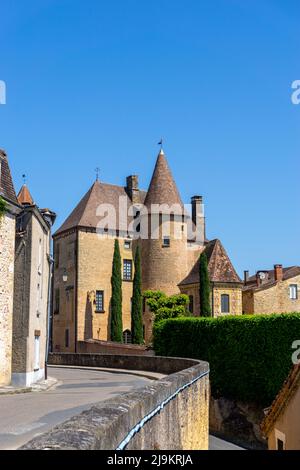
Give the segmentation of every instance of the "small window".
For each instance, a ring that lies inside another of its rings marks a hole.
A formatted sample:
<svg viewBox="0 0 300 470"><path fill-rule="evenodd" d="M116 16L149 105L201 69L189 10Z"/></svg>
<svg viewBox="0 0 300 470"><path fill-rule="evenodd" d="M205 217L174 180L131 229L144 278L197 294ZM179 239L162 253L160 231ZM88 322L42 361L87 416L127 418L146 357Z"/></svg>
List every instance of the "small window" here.
<svg viewBox="0 0 300 470"><path fill-rule="evenodd" d="M297 284L291 284L289 287L289 293L290 299L295 300L299 299L298 298L298 288Z"/></svg>
<svg viewBox="0 0 300 470"><path fill-rule="evenodd" d="M146 309L146 299L143 295L143 313L145 313Z"/></svg>
<svg viewBox="0 0 300 470"><path fill-rule="evenodd" d="M132 342L132 338L131 331L129 330L125 330L123 333L123 343L126 344L131 344Z"/></svg>
<svg viewBox="0 0 300 470"><path fill-rule="evenodd" d="M59 313L60 303L60 291L58 287L56 290L55 288L55 294L54 309L54 313L57 314Z"/></svg>
<svg viewBox="0 0 300 470"><path fill-rule="evenodd" d="M143 338L145 341L145 326L143 323Z"/></svg>
<svg viewBox="0 0 300 470"><path fill-rule="evenodd" d="M170 247L170 237L166 236L164 236L163 239L163 247Z"/></svg>
<svg viewBox="0 0 300 470"><path fill-rule="evenodd" d="M55 245L55 251L54 255L55 259L55 267L58 268L59 266L60 250L60 245L61 244L57 243Z"/></svg>
<svg viewBox="0 0 300 470"><path fill-rule="evenodd" d="M284 442L280 439L277 438L277 450L281 451L284 450Z"/></svg>
<svg viewBox="0 0 300 470"><path fill-rule="evenodd" d="M194 313L194 297L193 295L189 295L189 311L190 313Z"/></svg>
<svg viewBox="0 0 300 470"><path fill-rule="evenodd" d="M123 264L123 280L131 280L132 278L132 260L128 260L124 259Z"/></svg>
<svg viewBox="0 0 300 470"><path fill-rule="evenodd" d="M65 347L68 348L69 346L69 329L66 329L65 332Z"/></svg>
<svg viewBox="0 0 300 470"><path fill-rule="evenodd" d="M224 313L229 313L230 311L230 299L228 294L222 294L221 297L221 312Z"/></svg>
<svg viewBox="0 0 300 470"><path fill-rule="evenodd" d="M131 241L129 240L125 240L124 243L124 248L126 249L130 249L131 247Z"/></svg>
<svg viewBox="0 0 300 470"><path fill-rule="evenodd" d="M100 290L98 290L97 289L95 298L96 308L96 312L98 313L102 313L104 310L104 291Z"/></svg>

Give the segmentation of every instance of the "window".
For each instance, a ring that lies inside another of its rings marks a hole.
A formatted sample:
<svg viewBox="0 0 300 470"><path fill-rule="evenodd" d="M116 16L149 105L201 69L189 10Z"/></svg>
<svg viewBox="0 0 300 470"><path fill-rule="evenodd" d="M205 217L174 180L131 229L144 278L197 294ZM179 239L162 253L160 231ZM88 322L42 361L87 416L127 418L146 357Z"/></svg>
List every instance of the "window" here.
<svg viewBox="0 0 300 470"><path fill-rule="evenodd" d="M189 312L192 313L194 312L194 297L193 295L189 295Z"/></svg>
<svg viewBox="0 0 300 470"><path fill-rule="evenodd" d="M131 331L129 330L125 330L123 333L123 343L126 344L131 344L132 342L132 338Z"/></svg>
<svg viewBox="0 0 300 470"><path fill-rule="evenodd" d="M277 450L284 450L284 443L281 439L277 439Z"/></svg>
<svg viewBox="0 0 300 470"><path fill-rule="evenodd" d="M100 313L103 312L104 312L104 291L100 290L98 290L97 289L95 298L96 308L96 312Z"/></svg>
<svg viewBox="0 0 300 470"><path fill-rule="evenodd" d="M290 299L294 300L298 299L298 288L297 284L291 284L289 287L289 293Z"/></svg>
<svg viewBox="0 0 300 470"><path fill-rule="evenodd" d="M123 280L131 280L132 278L132 260L126 260L126 258L123 262Z"/></svg>
<svg viewBox="0 0 300 470"><path fill-rule="evenodd" d="M68 348L69 346L69 329L66 329L65 332L65 347Z"/></svg>
<svg viewBox="0 0 300 470"><path fill-rule="evenodd" d="M35 371L39 370L40 366L40 334L37 332L34 337L34 371Z"/></svg>
<svg viewBox="0 0 300 470"><path fill-rule="evenodd" d="M143 295L143 313L145 313L146 309L146 299Z"/></svg>
<svg viewBox="0 0 300 470"><path fill-rule="evenodd" d="M54 253L55 259L55 267L58 268L59 266L60 249L60 247L59 243L56 243L55 246L55 255Z"/></svg>
<svg viewBox="0 0 300 470"><path fill-rule="evenodd" d="M131 241L129 240L125 240L124 243L124 248L126 249L130 249L131 247Z"/></svg>
<svg viewBox="0 0 300 470"><path fill-rule="evenodd" d="M60 301L60 291L57 287L57 289L55 289L55 294L54 309L54 313L57 314L59 313Z"/></svg>
<svg viewBox="0 0 300 470"><path fill-rule="evenodd" d="M164 236L163 239L163 247L170 247L170 237L168 236Z"/></svg>
<svg viewBox="0 0 300 470"><path fill-rule="evenodd" d="M230 299L228 294L222 294L221 297L221 312L224 313L229 313L230 311Z"/></svg>
<svg viewBox="0 0 300 470"><path fill-rule="evenodd" d="M143 323L143 338L145 341L145 326Z"/></svg>

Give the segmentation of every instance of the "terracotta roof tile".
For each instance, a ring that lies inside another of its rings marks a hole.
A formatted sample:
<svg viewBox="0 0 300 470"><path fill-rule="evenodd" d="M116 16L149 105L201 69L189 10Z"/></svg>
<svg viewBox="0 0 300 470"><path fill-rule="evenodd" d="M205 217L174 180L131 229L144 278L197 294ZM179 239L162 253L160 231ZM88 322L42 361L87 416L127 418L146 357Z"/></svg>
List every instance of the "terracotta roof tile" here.
<svg viewBox="0 0 300 470"><path fill-rule="evenodd" d="M242 283L241 279L236 272L224 248L219 240L217 239L208 242L204 250L207 256L208 261L208 265L209 277L211 282L232 283ZM199 258L188 275L179 285L183 285L194 284L199 282Z"/></svg>
<svg viewBox="0 0 300 470"><path fill-rule="evenodd" d="M243 289L244 290L261 290L266 289L275 285L276 283L275 278L275 274L274 269L272 270L259 270L262 271L266 274L267 278L262 284L258 286L257 283L256 279L256 275L251 276L249 277L247 282ZM294 277L298 275L300 275L300 266L293 266L289 267L283 268L283 280L287 280Z"/></svg>
<svg viewBox="0 0 300 470"><path fill-rule="evenodd" d="M27 186L24 184L21 188L19 192L17 197L19 204L24 205L33 205L34 203L33 199Z"/></svg>
<svg viewBox="0 0 300 470"><path fill-rule="evenodd" d="M4 197L11 202L18 204L18 203L13 183L6 153L2 150L0 148L0 196Z"/></svg>
<svg viewBox="0 0 300 470"><path fill-rule="evenodd" d="M160 151L156 163L149 187L145 201L145 205L149 210L152 204L166 204L170 206L174 204L181 205L179 206L183 207L183 205L177 188L163 151Z"/></svg>

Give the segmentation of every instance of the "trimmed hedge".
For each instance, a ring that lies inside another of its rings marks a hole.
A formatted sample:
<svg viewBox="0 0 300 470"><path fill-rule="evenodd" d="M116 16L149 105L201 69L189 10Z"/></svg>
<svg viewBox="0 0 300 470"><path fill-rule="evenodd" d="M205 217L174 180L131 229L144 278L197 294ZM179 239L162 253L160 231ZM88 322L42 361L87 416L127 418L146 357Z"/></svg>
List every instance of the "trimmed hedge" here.
<svg viewBox="0 0 300 470"><path fill-rule="evenodd" d="M292 366L292 344L295 340L300 339L300 313L285 314L229 316L216 318L182 318L165 320L154 325L153 337L155 353L158 355L196 358L210 362L210 377L213 396L255 402L264 406L270 405L280 389Z"/></svg>

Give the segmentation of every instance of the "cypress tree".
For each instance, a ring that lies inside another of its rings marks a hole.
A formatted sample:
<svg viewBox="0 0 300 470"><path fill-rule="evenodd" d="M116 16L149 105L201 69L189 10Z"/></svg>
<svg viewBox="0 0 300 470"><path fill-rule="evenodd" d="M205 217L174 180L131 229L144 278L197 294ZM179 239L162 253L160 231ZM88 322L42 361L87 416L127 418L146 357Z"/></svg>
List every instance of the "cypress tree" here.
<svg viewBox="0 0 300 470"><path fill-rule="evenodd" d="M205 252L200 254L199 273L199 278L200 286L199 290L200 300L200 315L208 317L212 315L211 309L210 296L210 283L208 271L208 266L207 257Z"/></svg>
<svg viewBox="0 0 300 470"><path fill-rule="evenodd" d="M133 283L133 291L131 313L131 320L132 344L143 344L143 332L142 309L142 303L143 301L141 287L141 274L140 251L138 245L135 252L134 264L135 268Z"/></svg>
<svg viewBox="0 0 300 470"><path fill-rule="evenodd" d="M119 342L121 343L123 339L122 312L122 289L121 266L121 258L119 244L118 240L116 238L114 245L114 251L112 269L111 284L112 288L111 305L111 341Z"/></svg>

